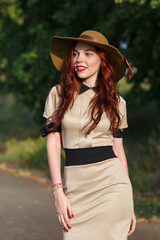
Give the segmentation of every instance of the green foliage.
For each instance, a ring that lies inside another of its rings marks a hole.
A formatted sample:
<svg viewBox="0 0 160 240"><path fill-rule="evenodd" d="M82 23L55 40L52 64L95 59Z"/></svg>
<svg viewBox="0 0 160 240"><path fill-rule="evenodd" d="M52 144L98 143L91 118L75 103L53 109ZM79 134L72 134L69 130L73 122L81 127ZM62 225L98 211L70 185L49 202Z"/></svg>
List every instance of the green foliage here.
<svg viewBox="0 0 160 240"><path fill-rule="evenodd" d="M159 199L160 193L159 187L160 183L160 163L159 159L160 153L160 146L159 144L160 140L159 136L160 130L160 126L159 124L160 120L160 116L159 111L156 107L155 103L152 102L146 106L143 106L136 114L132 114L129 109L129 124L128 135L125 141L127 161L128 161L129 170L131 181L133 186L133 190L135 202L135 209L138 217L146 217L148 218L154 215L160 216L160 203Z"/></svg>
<svg viewBox="0 0 160 240"><path fill-rule="evenodd" d="M5 142L5 146L4 144L5 150L0 155L0 162L9 162L15 164L19 167L25 169L33 170L38 169L43 171L49 173L48 161L47 160L46 145L44 139L41 138L43 137L40 137L36 139L31 138L27 138L24 140L17 140L13 138ZM63 169L65 162L65 157L64 150L63 150L61 155L62 163L61 170L61 174L63 174Z"/></svg>
<svg viewBox="0 0 160 240"><path fill-rule="evenodd" d="M49 53L49 42L52 35L53 24L52 19L52 12L57 10L56 6L60 7L57 1L48 1L48 5L43 1L8 1L4 0L0 9L0 30L0 80L0 87L6 92L11 91L15 94L19 101L25 103L35 114L35 119L42 119L36 114L42 112L44 105L44 101L50 88L53 83L53 75L55 75L51 68L51 63ZM54 6L54 8L50 8L50 4Z"/></svg>
<svg viewBox="0 0 160 240"><path fill-rule="evenodd" d="M158 62L160 62L160 53L159 49L160 33L159 35L160 27L159 23L160 13L160 7L152 8L148 1L146 1L142 4L138 4L138 1L125 1L121 4L118 4L114 11L109 14L111 20L102 24L101 28L105 27L106 30L105 33L109 32L110 43L111 42L115 45L120 48L122 52L127 58L131 64L137 72L131 81L135 84L132 89L129 93L128 102L134 103L135 109L148 102L155 99L158 105L160 101L159 95L160 85L160 75L158 71ZM143 87L148 83L148 89Z"/></svg>
<svg viewBox="0 0 160 240"><path fill-rule="evenodd" d="M5 154L1 154L0 158L0 162L8 161L12 163L14 163L23 168L29 168L31 169L35 168L40 169L44 169L44 171L47 167L47 161L45 161L46 157L46 153L45 148L44 141L41 140L43 139L33 139L29 138L25 140L19 140L19 141L13 138L13 139L8 140L5 145L6 149ZM43 161L40 160L43 159ZM22 150L23 148L23 152Z"/></svg>
<svg viewBox="0 0 160 240"><path fill-rule="evenodd" d="M53 0L49 0L45 2L41 0L11 0L1 0L0 15L0 86L3 91L8 92L14 92L18 100L26 104L34 114L35 121L42 122L42 116L44 105L49 89L58 82L60 76L53 66L50 58L49 49L50 40L53 35L68 36L77 36L83 31L87 29L93 29L101 32L105 34L111 44L119 48L129 61L137 72L131 82L132 87L127 98L136 108L154 99L159 105L160 99L160 75L159 71L160 53L160 8L159 1L152 0L147 0L139 1L135 0L129 1L104 1L88 0L84 1L76 0L59 1Z"/></svg>
<svg viewBox="0 0 160 240"><path fill-rule="evenodd" d="M116 3L133 3L131 4L135 3L139 5L142 5L146 3L147 2L150 6L154 8L155 7L156 7L160 6L160 0L147 0L149 1L143 0L115 0Z"/></svg>
<svg viewBox="0 0 160 240"><path fill-rule="evenodd" d="M6 96L2 95L0 98L0 107L1 111L0 118L0 125L2 126L0 129L0 143L1 149L3 146L3 142L13 137L17 139L24 139L30 137L32 134L32 137L38 137L39 135L39 130L34 122L34 113L30 112L28 108L14 98L13 94L9 94Z"/></svg>
<svg viewBox="0 0 160 240"><path fill-rule="evenodd" d="M148 219L154 216L160 216L160 203L157 201L148 201L145 199L146 200L137 201L135 204L135 210L137 218L148 218Z"/></svg>

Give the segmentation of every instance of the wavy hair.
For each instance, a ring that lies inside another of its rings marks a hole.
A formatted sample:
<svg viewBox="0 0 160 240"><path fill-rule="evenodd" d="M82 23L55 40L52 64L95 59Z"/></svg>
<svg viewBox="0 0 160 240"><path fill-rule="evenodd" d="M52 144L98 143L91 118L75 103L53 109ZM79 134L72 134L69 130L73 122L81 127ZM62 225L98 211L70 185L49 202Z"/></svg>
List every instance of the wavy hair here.
<svg viewBox="0 0 160 240"><path fill-rule="evenodd" d="M101 63L100 68L97 79L97 87L98 89L89 104L90 120L83 128L85 136L86 136L96 127L99 122L104 111L109 119L110 121L110 126L109 130L111 131L113 135L117 133L120 120L120 113L118 107L120 95L118 90L116 87L118 80L115 73L113 69L110 61L107 57L107 54L102 50L96 47L96 53L101 57ZM69 107L73 106L75 94L78 94L83 80L79 78L76 74L74 69L73 56L73 49L77 42L76 42L65 61L64 62L62 73L60 79L60 83L56 86L59 97L59 102L58 107L51 117L51 121L54 122L54 126L49 130L53 131L60 125L65 113ZM88 124L90 126L87 128Z"/></svg>

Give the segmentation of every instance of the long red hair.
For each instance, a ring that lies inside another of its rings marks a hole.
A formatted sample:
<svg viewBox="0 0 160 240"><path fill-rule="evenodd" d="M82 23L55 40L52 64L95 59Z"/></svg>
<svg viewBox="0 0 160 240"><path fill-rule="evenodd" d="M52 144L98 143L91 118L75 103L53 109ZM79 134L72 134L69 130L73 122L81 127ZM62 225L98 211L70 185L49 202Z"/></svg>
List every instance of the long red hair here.
<svg viewBox="0 0 160 240"><path fill-rule="evenodd" d="M96 47L95 46L96 52L101 58L101 64L97 80L97 86L98 90L93 97L90 102L89 107L90 115L90 120L83 129L87 130L83 133L87 136L96 126L99 122L104 111L106 112L106 114L110 121L110 131L114 134L118 133L117 132L120 121L120 113L118 109L119 100L120 96L118 89L116 87L118 80L106 53L102 50ZM74 69L73 56L73 47L71 50L69 55L64 62L62 74L61 73L59 88L57 85L57 92L60 98L57 110L53 114L51 117L51 122L54 122L54 127L50 129L52 131L60 125L66 111L67 111L68 107L73 105L75 93L79 94L78 93L80 89L82 81L76 74ZM86 127L90 124L89 128Z"/></svg>

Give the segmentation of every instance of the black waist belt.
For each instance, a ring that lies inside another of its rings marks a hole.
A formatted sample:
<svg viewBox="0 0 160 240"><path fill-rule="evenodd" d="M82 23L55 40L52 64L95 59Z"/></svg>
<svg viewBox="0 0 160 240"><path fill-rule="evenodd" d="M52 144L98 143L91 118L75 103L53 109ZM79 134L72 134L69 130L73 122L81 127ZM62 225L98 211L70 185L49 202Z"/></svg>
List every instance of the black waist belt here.
<svg viewBox="0 0 160 240"><path fill-rule="evenodd" d="M88 164L102 161L110 158L114 158L117 157L114 152L112 148L112 146L98 146L100 147L82 148L70 149L64 148L66 159L65 166L78 165Z"/></svg>

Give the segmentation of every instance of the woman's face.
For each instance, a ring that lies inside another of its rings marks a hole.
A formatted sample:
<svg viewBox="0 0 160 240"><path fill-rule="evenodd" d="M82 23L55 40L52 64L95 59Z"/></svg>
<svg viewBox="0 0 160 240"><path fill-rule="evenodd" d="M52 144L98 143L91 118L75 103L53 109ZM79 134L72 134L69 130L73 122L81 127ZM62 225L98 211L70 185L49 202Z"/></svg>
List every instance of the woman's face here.
<svg viewBox="0 0 160 240"><path fill-rule="evenodd" d="M98 54L97 56L96 50L94 46L78 42L74 48L73 53L73 59L74 63L75 71L79 78L80 78L84 80L91 79L89 80L94 82L96 81L100 66L101 60L100 56Z"/></svg>

